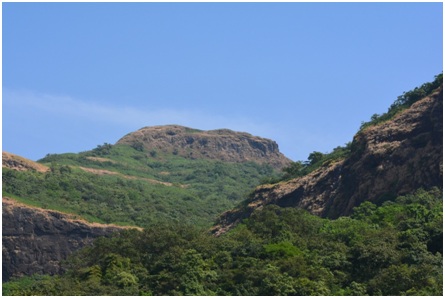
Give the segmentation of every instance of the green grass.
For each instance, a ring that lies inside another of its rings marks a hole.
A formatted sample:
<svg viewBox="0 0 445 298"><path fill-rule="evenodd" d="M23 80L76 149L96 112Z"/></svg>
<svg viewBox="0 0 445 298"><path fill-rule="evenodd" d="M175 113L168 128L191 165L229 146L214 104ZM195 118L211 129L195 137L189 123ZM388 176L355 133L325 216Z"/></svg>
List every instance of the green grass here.
<svg viewBox="0 0 445 298"><path fill-rule="evenodd" d="M89 220L106 223L117 223L128 225L146 226L161 221L172 221L183 222L209 228L220 213L233 207L243 200L262 178L274 172L271 167L252 163L230 163L211 160L194 160L160 152L153 158L150 152L139 151L127 145L97 146L108 149L99 155L97 149L76 154L70 153L66 154L50 155L39 161L52 169L48 173L28 172L19 172L3 168L3 178L4 192L26 199L27 203L46 208L77 214ZM83 167L116 172L116 175L100 175L86 172L78 167ZM149 179L174 184L169 186L144 180ZM104 162L90 159L99 158L108 159Z"/></svg>
<svg viewBox="0 0 445 298"><path fill-rule="evenodd" d="M104 221L97 217L86 214L79 216L78 210L66 207L57 202L44 201L44 202L32 199L23 198L7 192L2 192L3 197L8 197L13 199L20 203L30 206L36 207L44 209L57 211L65 213L72 215L75 219L82 219L88 221L88 222L105 223ZM118 225L122 225L124 226L128 224L113 223Z"/></svg>

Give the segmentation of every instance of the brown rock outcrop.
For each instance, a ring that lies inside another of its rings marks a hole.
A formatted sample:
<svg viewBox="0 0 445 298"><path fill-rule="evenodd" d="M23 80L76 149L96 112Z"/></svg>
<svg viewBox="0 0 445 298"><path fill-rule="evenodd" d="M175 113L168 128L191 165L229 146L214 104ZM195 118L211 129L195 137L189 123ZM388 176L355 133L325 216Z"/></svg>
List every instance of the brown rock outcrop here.
<svg viewBox="0 0 445 298"><path fill-rule="evenodd" d="M17 155L6 152L2 152L2 167L4 167L20 171L25 171L32 170L40 172L44 172L48 171L49 168L46 166L30 160Z"/></svg>
<svg viewBox="0 0 445 298"><path fill-rule="evenodd" d="M92 243L93 239L102 236L108 236L124 228L110 225L93 224L74 218L74 216L59 212L28 206L7 198L3 198L2 203L2 280L6 281L15 276L31 275L35 273L46 274L55 274L63 272L60 262L73 252Z"/></svg>
<svg viewBox="0 0 445 298"><path fill-rule="evenodd" d="M409 193L421 187L428 188L435 186L442 187L443 145L443 88L441 87L431 95L415 103L408 109L402 112L390 120L367 128L355 135L352 145L352 154L347 159L326 165L305 176L276 184L258 186L248 204L227 212L222 215L213 230L216 235L223 233L261 207L270 204L274 204L284 207L300 207L318 216L333 218L350 214L353 208L366 200L376 203L380 203L396 196Z"/></svg>
<svg viewBox="0 0 445 298"><path fill-rule="evenodd" d="M189 128L177 125L145 127L129 134L120 139L116 144L127 144L136 148L143 149L147 151L155 151L176 154L183 157L195 159L213 159L230 162L243 162L252 161L261 164L268 164L278 170L289 165L291 161L279 152L277 143L271 140L254 136L247 133L224 129L205 131Z"/></svg>

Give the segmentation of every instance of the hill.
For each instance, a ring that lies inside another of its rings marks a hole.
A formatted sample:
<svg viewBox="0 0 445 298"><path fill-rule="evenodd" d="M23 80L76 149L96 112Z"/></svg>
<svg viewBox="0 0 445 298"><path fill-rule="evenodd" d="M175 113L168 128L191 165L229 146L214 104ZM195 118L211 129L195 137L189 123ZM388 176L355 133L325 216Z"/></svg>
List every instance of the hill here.
<svg viewBox="0 0 445 298"><path fill-rule="evenodd" d="M80 215L91 221L129 225L145 226L163 220L176 220L209 227L218 214L242 201L245 196L262 178L275 172L278 165L288 166L291 161L279 152L275 142L246 134L225 130L219 130L207 132L178 126L159 126L150 128L145 128L129 134L121 139L115 145L107 144L99 145L92 150L79 153L49 154L31 167L21 167L30 171L18 171L16 164L4 158L3 177L3 193L29 204ZM34 171L37 166L47 172ZM26 160L16 156L15 160Z"/></svg>
<svg viewBox="0 0 445 298"><path fill-rule="evenodd" d="M333 218L350 215L353 209L365 201L381 204L398 196L410 193L419 188L429 189L435 186L442 187L443 149L443 85L434 89L426 85L429 91L428 95L422 98L416 96L416 101L411 100L409 108L399 110L394 114L390 108L391 117L384 115L386 119L370 124L364 124L362 129L356 134L348 148L339 148L325 157L321 153L316 167L310 172L302 176L272 184L260 185L241 206L223 214L214 228L216 234L223 233L256 211L270 204L286 207L299 207L319 216ZM437 86L440 82L436 82L433 86ZM301 163L296 165L303 167Z"/></svg>
<svg viewBox="0 0 445 298"><path fill-rule="evenodd" d="M165 222L179 222L209 228L220 213L235 206L265 177L276 172L277 164L287 165L291 162L279 152L275 142L246 134L225 130L207 132L176 126L145 128L127 135L115 144L102 144L92 150L79 153L49 154L37 163L22 157L3 152L3 197L8 197L27 206L28 210L49 209L69 214L95 223L112 224L146 227ZM3 257L14 264L6 264L4 277L38 272L45 273L59 272L59 261L74 249L67 249L55 244L53 252L42 248L42 254L28 253L40 245L42 241L35 242L25 234L18 234L11 238L4 233ZM4 229L9 226L30 230L37 228L38 223L26 220L21 212L8 212L4 207ZM68 240L76 233L64 229L47 235L48 243ZM69 226L65 220L58 220L56 225L53 220L47 225ZM73 240L79 249L86 243ZM208 140L204 145L195 148L194 142L203 144L204 139ZM182 140L190 140L182 146L178 144ZM180 152L187 152L189 156L181 156ZM155 145L146 138L155 140ZM190 141L192 131L194 143ZM136 144L145 144L141 148Z"/></svg>
<svg viewBox="0 0 445 298"><path fill-rule="evenodd" d="M52 276L38 275L11 280L3 285L3 294L10 295L235 295L363 296L367 295L388 296L410 295L419 296L443 296L443 196L441 180L442 174L442 74L433 81L400 96L384 115L373 115L370 122L364 123L352 142L329 153L312 152L306 161L293 162L279 174L262 165L235 161L225 162L181 156L176 152L157 150L140 143L101 145L91 151L78 154L50 155L43 160L50 170L44 174L33 171L3 170L10 189L22 190L31 196L40 191L39 186L54 198L62 195L75 197L80 185L93 192L85 197L95 201L77 200L67 206L75 209L77 203L94 211L101 196L112 199L104 200L122 214L142 208L153 213L152 203L140 206L137 194L130 192L138 189L144 199L146 186L172 190L170 197L156 194L157 202L172 200L175 205L170 210L184 210L182 203L192 201L193 207L205 206L205 200L171 199L182 191L205 189L224 195L226 184L236 177L244 179L252 173L238 167L246 164L273 174L234 209L223 214L211 234L206 226L187 221L185 216L158 210L166 221L148 221L143 230L125 229L110 238L100 238L68 257L65 263L66 273ZM225 179L216 189L211 187L221 178ZM180 184L185 174L194 174ZM219 202L211 199L208 204ZM146 218L146 213L137 219Z"/></svg>
<svg viewBox="0 0 445 298"><path fill-rule="evenodd" d="M260 164L267 164L278 170L280 170L289 165L291 161L279 152L277 143L271 140L254 136L244 132L237 132L227 129L222 129L206 131L175 125L145 127L129 134L120 139L116 144L127 144L139 150L144 150L148 152L160 152L173 154L187 158L194 159L208 159L229 162L246 162L250 161Z"/></svg>

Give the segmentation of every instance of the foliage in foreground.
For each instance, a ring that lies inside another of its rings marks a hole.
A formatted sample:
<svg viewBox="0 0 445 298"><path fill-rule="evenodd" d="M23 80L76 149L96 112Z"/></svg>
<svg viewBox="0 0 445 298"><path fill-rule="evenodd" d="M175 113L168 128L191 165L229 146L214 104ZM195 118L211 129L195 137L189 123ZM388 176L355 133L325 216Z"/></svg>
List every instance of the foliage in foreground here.
<svg viewBox="0 0 445 298"><path fill-rule="evenodd" d="M427 192L419 189L415 194L399 197L393 202L389 201L380 206L367 202L356 208L352 216L331 220L319 218L299 209L269 206L256 213L232 231L218 238L192 226L169 224L149 227L143 231L129 230L112 238L103 238L96 240L93 246L81 250L66 262L67 273L61 276L33 276L11 281L3 285L3 294L8 295L438 295L442 295L442 193L437 188Z"/></svg>

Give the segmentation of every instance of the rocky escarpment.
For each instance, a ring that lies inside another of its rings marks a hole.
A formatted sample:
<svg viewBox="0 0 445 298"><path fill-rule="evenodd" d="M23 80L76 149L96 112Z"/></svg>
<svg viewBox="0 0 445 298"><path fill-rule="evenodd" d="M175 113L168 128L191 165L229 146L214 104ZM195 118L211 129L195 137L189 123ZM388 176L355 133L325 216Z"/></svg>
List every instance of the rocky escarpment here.
<svg viewBox="0 0 445 298"><path fill-rule="evenodd" d="M443 144L443 88L441 87L431 95L415 103L409 108L388 121L367 128L356 135L352 143L352 154L344 160L325 165L306 176L271 185L262 185L257 188L250 199L243 206L227 212L222 215L213 230L217 235L223 233L232 227L255 211L268 204L274 204L284 207L297 207L305 209L316 215L332 218L350 214L353 208L366 200L377 203L411 192L421 187L428 188L435 186L442 188Z"/></svg>
<svg viewBox="0 0 445 298"><path fill-rule="evenodd" d="M92 243L93 239L102 236L108 236L124 228L118 226L95 224L91 224L64 213L27 206L8 198L2 198L2 280L6 281L15 276L31 275L35 273L46 274L54 274L63 272L60 262L74 251Z"/></svg>
<svg viewBox="0 0 445 298"><path fill-rule="evenodd" d="M116 144L127 144L139 150L145 150L149 152L162 152L175 154L183 157L197 159L213 159L230 162L242 162L251 161L263 164L269 164L276 169L280 170L284 167L289 165L291 161L279 152L277 143L271 140L250 135L251 134L240 132L236 132L226 129L204 131L176 125L145 127L129 134L120 139Z"/></svg>

